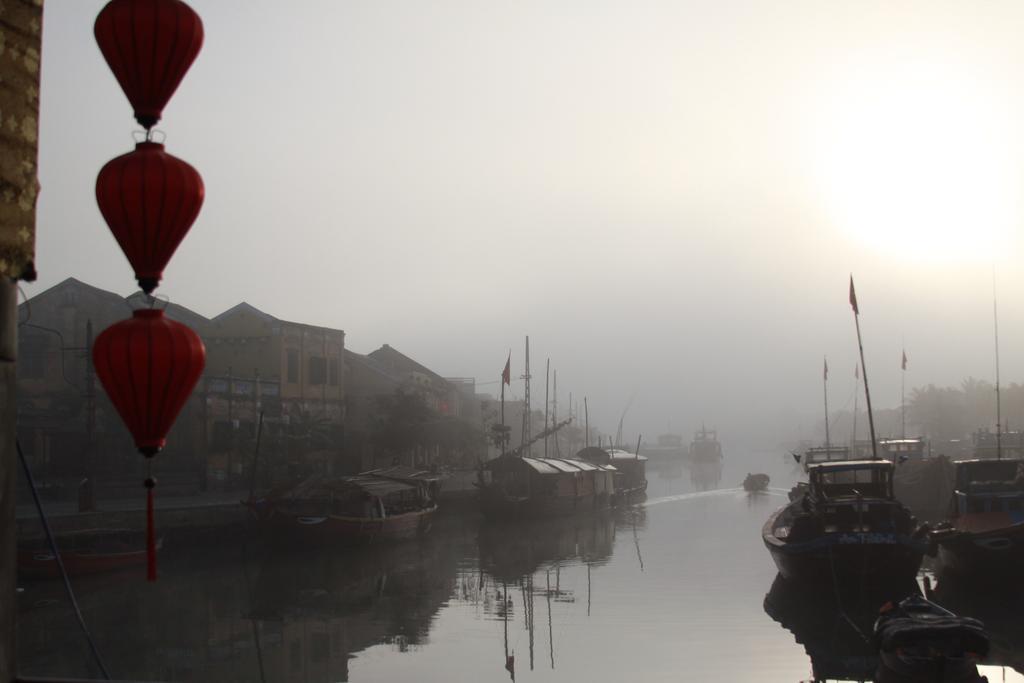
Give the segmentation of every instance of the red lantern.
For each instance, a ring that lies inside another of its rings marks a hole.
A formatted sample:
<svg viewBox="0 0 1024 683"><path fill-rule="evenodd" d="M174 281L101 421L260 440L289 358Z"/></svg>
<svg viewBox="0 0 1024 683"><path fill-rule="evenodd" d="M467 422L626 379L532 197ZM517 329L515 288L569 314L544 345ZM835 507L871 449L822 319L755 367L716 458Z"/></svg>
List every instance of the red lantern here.
<svg viewBox="0 0 1024 683"><path fill-rule="evenodd" d="M155 456L166 444L166 436L201 375L205 362L205 349L198 335L186 326L166 318L160 309L141 309L134 312L132 318L115 324L105 330L96 338L93 349L93 362L96 373L124 422L134 437L136 446L147 459ZM156 481L148 476L144 483L147 490L147 576L150 581L156 580L156 547L153 493Z"/></svg>
<svg viewBox="0 0 1024 683"><path fill-rule="evenodd" d="M166 442L166 435L199 379L205 363L205 349L198 335L185 325L166 318L160 309L142 309L134 311L132 318L115 324L103 331L95 340L93 354L95 370L108 395L135 439L136 446L146 457L151 457L161 450Z"/></svg>
<svg viewBox="0 0 1024 683"><path fill-rule="evenodd" d="M111 0L98 15L94 27L95 38L109 66L135 110L135 119L148 130L160 120L163 110L201 49L204 35L201 18L181 0Z"/></svg>
<svg viewBox="0 0 1024 683"><path fill-rule="evenodd" d="M162 271L194 222L202 206L205 191L201 176L191 165L165 152L163 145L152 142L137 143L134 151L111 160L101 169L96 182L96 197L100 210L113 234L134 269L140 287L147 293L151 293L162 277Z"/></svg>

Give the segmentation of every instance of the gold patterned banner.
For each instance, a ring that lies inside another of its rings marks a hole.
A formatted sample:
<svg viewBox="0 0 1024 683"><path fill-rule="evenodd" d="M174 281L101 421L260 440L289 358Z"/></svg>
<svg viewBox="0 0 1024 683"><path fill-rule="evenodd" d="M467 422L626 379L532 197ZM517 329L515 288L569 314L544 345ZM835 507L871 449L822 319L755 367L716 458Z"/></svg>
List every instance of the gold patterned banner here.
<svg viewBox="0 0 1024 683"><path fill-rule="evenodd" d="M22 279L34 279L35 211L39 189L37 177L37 158L42 0L5 0L0 7L0 276Z"/></svg>

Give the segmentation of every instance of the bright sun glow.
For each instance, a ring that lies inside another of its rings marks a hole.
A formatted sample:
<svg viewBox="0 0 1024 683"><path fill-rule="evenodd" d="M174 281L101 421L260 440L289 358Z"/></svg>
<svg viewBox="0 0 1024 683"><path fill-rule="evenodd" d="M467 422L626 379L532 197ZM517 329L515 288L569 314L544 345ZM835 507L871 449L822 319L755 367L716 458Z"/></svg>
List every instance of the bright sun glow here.
<svg viewBox="0 0 1024 683"><path fill-rule="evenodd" d="M868 69L838 87L828 108L826 123L817 139L815 154L826 207L834 223L856 241L885 252L914 261L992 261L1008 244L1008 238L1021 219L1017 196L1024 186L1011 152L1012 128L998 100L966 76L923 64L908 64L901 68Z"/></svg>

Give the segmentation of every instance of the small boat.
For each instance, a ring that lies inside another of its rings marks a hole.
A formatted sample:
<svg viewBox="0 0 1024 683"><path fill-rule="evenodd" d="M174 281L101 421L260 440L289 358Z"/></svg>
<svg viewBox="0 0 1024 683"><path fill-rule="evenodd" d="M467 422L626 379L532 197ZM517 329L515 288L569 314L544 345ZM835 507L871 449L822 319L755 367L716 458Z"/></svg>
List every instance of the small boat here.
<svg viewBox="0 0 1024 683"><path fill-rule="evenodd" d="M988 679L978 675L977 664L989 652L989 638L982 623L976 619L958 616L921 596L915 595L902 600L898 604L888 603L883 607L874 627L874 642L879 652L879 665L874 679L880 683L923 683L937 681L952 683L979 683Z"/></svg>
<svg viewBox="0 0 1024 683"><path fill-rule="evenodd" d="M955 462L955 485L950 518L936 527L930 536L938 545L940 570L970 575L1017 574L1024 568L1024 460L969 460Z"/></svg>
<svg viewBox="0 0 1024 683"><path fill-rule="evenodd" d="M594 464L581 460L550 458L533 458L507 454L487 462L480 470L478 485L480 492L481 511L486 517L516 519L589 513L608 508L615 490L614 478L617 471L614 466Z"/></svg>
<svg viewBox="0 0 1024 683"><path fill-rule="evenodd" d="M98 528L64 533L54 537L68 576L79 576L118 571L144 566L146 562L146 539L143 530ZM61 574L56 558L47 542L45 538L19 542L17 548L18 575L23 578L59 578ZM157 539L157 551L162 547L162 539Z"/></svg>
<svg viewBox="0 0 1024 683"><path fill-rule="evenodd" d="M635 501L645 494L647 489L646 468L647 458L639 453L633 453L620 449L608 449L597 447L590 447L580 450L576 455L576 459L586 461L592 464L604 466L613 466L616 472L614 476L614 492L611 501L613 505Z"/></svg>
<svg viewBox="0 0 1024 683"><path fill-rule="evenodd" d="M414 478L406 479L367 473L353 476L333 477L315 475L292 487L272 492L265 497L248 504L261 524L278 540L293 540L306 543L357 545L411 539L429 532L437 505L432 495L430 482Z"/></svg>
<svg viewBox="0 0 1024 683"><path fill-rule="evenodd" d="M761 473L748 473L743 482L743 487L746 492L764 492L768 488L770 481L769 475Z"/></svg>
<svg viewBox="0 0 1024 683"><path fill-rule="evenodd" d="M927 529L919 526L909 511L893 497L892 485L894 464L884 460L868 460L811 464L807 487L799 491L794 500L771 515L762 529L763 540L781 574L787 579L811 582L870 579L874 583L907 583L914 579L928 546Z"/></svg>

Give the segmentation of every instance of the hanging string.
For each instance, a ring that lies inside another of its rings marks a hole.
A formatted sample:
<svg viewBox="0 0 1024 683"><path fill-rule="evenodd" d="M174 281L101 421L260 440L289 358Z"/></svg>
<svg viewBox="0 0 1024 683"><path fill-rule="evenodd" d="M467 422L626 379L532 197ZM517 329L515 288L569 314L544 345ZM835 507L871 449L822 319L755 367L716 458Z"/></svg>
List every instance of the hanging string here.
<svg viewBox="0 0 1024 683"><path fill-rule="evenodd" d="M16 447L19 459L21 463L51 551L55 559L62 578L69 601L85 637L96 664L105 679L110 681L110 676L84 619L71 586L67 572L39 497L35 482L20 443L20 439L16 439Z"/></svg>
<svg viewBox="0 0 1024 683"><path fill-rule="evenodd" d="M144 482L147 492L147 506L146 510L147 526L146 532L147 576L147 580L154 583L157 579L156 546L154 511L154 492L156 481L151 475L152 463L152 459L147 457L147 477Z"/></svg>

